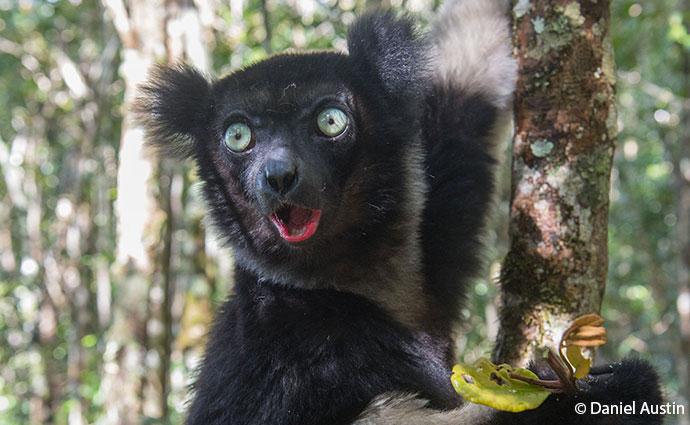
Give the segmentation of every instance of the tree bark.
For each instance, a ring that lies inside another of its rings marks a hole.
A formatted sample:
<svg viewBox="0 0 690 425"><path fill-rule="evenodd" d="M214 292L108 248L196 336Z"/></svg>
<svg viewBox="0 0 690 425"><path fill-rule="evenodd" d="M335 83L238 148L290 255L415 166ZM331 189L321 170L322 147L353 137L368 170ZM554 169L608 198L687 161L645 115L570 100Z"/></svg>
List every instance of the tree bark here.
<svg viewBox="0 0 690 425"><path fill-rule="evenodd" d="M520 62L515 104L515 137L513 147L510 222L511 249L504 260L501 277L502 293L501 325L494 354L497 360L521 366L541 356L543 347L554 347L573 319L583 314L600 311L608 267L607 234L610 175L617 125L613 86L615 77L612 46L609 37L610 1L534 0L513 0L512 14L515 51Z"/></svg>

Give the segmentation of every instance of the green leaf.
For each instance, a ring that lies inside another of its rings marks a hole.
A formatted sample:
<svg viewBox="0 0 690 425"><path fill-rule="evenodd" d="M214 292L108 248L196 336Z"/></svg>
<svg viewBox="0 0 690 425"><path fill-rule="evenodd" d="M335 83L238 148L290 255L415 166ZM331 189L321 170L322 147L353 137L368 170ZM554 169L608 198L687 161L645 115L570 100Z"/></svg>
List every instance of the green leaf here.
<svg viewBox="0 0 690 425"><path fill-rule="evenodd" d="M89 334L82 337L81 342L82 346L86 348L90 348L94 347L97 343L99 338L95 335L93 334Z"/></svg>
<svg viewBox="0 0 690 425"><path fill-rule="evenodd" d="M528 370L520 368L513 368L505 364L497 366L485 358L481 358L472 365L461 364L454 366L451 381L456 391L468 401L489 406L499 410L514 412L519 412L536 408L543 403L550 393L541 386L528 383L510 377L511 373L534 379L539 379L536 375Z"/></svg>

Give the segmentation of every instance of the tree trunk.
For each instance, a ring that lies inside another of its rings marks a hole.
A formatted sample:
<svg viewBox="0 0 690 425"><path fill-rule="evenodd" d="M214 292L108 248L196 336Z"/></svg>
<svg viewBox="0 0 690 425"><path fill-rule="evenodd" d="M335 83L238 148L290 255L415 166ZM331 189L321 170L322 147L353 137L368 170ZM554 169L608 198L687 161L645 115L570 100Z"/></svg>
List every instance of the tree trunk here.
<svg viewBox="0 0 690 425"><path fill-rule="evenodd" d="M137 85L143 82L155 58L165 53L164 32L165 7L163 1L123 0L102 0L104 8L108 11L122 44L122 51L120 72L125 83L124 111L118 160L116 213L117 217L117 254L119 273L112 311L112 322L106 337L110 342L104 355L104 408L108 413L107 424L138 425L143 414L151 414L151 403L147 403L145 371L151 369L157 358L148 351L149 331L147 321L150 311L149 302L154 269L152 265L164 217L158 204L151 179L156 170L156 161L143 152L143 131L135 126L127 111L135 95Z"/></svg>
<svg viewBox="0 0 690 425"><path fill-rule="evenodd" d="M516 132L513 148L510 222L511 248L504 261L501 275L502 293L501 325L494 354L497 360L515 365L522 365L541 356L542 347L554 347L560 340L562 333L578 315L600 311L608 267L607 245L608 194L617 123L613 86L615 76L612 46L609 37L610 1L534 0L514 0L512 11L515 50L519 61L519 73L515 103L515 120Z"/></svg>

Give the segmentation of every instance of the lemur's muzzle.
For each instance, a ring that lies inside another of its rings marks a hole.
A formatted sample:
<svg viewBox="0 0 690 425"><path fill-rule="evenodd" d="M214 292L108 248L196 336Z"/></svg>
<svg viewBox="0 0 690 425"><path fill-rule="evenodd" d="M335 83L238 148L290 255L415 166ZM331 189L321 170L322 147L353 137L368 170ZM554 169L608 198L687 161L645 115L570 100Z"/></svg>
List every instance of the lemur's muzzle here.
<svg viewBox="0 0 690 425"><path fill-rule="evenodd" d="M270 206L268 217L274 225L283 239L289 242L300 242L309 239L316 231L321 215L321 210L298 205L294 196L299 190L301 182L297 162L283 151L279 151L277 155L270 157L263 166L259 175L258 188L263 205Z"/></svg>

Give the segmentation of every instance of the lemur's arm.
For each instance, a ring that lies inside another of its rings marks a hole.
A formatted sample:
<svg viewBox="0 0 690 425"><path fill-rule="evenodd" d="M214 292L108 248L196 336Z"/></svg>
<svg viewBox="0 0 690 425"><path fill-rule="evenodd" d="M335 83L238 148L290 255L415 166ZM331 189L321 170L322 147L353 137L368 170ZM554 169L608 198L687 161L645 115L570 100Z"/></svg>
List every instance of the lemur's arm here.
<svg viewBox="0 0 690 425"><path fill-rule="evenodd" d="M425 146L427 182L429 189L422 224L422 238L425 272L432 293L446 310L443 314L447 322L452 323L460 310L466 283L481 270L483 247L480 239L490 207L494 186L495 153L507 140L512 113L512 98L516 80L517 66L511 52L511 44L506 12L506 2L502 0L458 0L445 2L431 33L434 50L432 60L433 79L431 89L425 100L425 114L423 120L423 142Z"/></svg>

